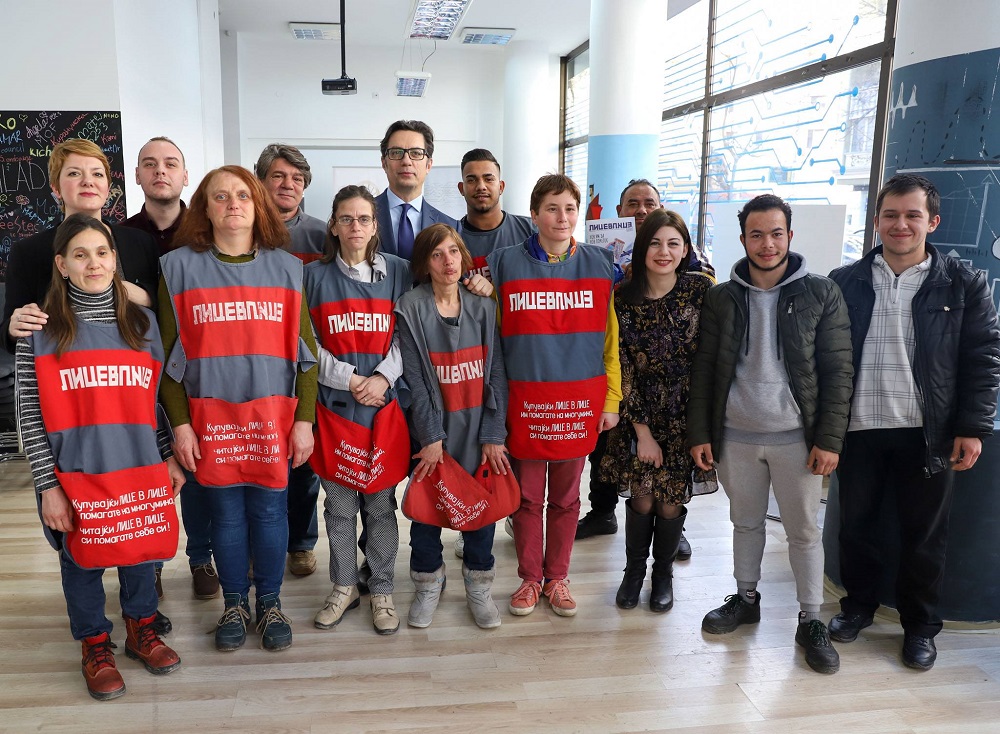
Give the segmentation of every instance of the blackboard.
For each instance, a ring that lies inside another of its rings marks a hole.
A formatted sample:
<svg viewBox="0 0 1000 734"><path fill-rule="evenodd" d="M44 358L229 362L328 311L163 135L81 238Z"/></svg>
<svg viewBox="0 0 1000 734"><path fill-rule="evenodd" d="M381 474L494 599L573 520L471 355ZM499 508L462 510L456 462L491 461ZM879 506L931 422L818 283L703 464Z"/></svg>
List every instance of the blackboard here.
<svg viewBox="0 0 1000 734"><path fill-rule="evenodd" d="M7 261L12 243L53 226L61 219L60 207L51 190L48 175L48 162L53 146L69 138L87 138L102 148L111 165L110 195L104 210L105 219L121 223L126 217L122 140L120 112L39 112L11 111L0 113L0 282L5 282Z"/></svg>

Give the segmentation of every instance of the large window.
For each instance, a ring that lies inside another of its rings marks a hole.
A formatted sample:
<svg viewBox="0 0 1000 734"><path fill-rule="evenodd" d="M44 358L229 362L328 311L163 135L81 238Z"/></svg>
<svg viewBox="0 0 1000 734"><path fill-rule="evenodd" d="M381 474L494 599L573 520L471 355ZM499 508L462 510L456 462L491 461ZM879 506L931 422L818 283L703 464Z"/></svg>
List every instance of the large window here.
<svg viewBox="0 0 1000 734"><path fill-rule="evenodd" d="M811 206L800 220L826 222L830 248L840 246L843 261L859 258L865 242L872 183L881 171L882 132L888 75L882 64L891 64L896 0L844 0L809 3L785 0L666 0L671 11L667 24L671 50L664 69L663 107L658 166L658 184L662 202L684 216L701 248L713 252L717 232L731 245L734 209L759 193L776 193L798 209ZM585 45L565 59L566 79L563 149L564 170L587 192L586 154L589 96L589 61Z"/></svg>

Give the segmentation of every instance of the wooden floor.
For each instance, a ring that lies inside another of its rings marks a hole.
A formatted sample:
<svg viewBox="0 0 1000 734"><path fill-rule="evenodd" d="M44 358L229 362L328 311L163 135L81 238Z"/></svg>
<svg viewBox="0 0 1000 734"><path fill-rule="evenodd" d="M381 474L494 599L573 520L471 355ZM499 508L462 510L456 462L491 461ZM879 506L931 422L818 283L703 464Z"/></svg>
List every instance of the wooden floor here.
<svg viewBox="0 0 1000 734"><path fill-rule="evenodd" d="M459 562L450 552L454 533L446 531L446 560L450 581L432 626L424 631L404 627L412 593L408 572L407 522L401 518L396 600L404 625L395 637L379 637L372 630L367 604L349 614L332 632L313 629L311 618L328 592L326 544L317 547L322 570L305 579L286 577L281 600L294 625L295 645L283 653L266 653L251 643L237 653L216 653L211 634L222 602L192 600L189 571L183 557L165 566L163 610L174 622L168 641L184 659L181 669L166 677L154 677L122 654L117 656L129 693L113 702L99 703L88 697L80 671L80 647L70 636L55 554L42 538L25 462L0 464L0 717L0 732L27 732L313 732L611 732L664 731L784 734L818 731L841 733L963 733L1000 731L1000 635L945 632L938 639L940 655L934 670L919 674L899 662L900 630L889 622L878 622L851 645L839 645L843 667L835 676L821 676L808 669L793 642L797 607L781 526L770 522L762 585L763 622L722 637L700 631L700 618L732 591L730 527L723 493L694 500L686 532L694 548L693 559L675 566L676 606L663 616L644 608L621 612L613 603L623 563L623 533L579 542L574 551L571 578L580 613L573 619L559 618L542 604L529 617L515 618L506 613L506 597L517 586L513 542L499 529L495 545L498 575L495 591L504 613L502 628L490 632L475 628L465 604ZM109 619L120 620L114 573L106 576ZM125 632L116 622L119 652ZM829 594L826 617L837 610Z"/></svg>

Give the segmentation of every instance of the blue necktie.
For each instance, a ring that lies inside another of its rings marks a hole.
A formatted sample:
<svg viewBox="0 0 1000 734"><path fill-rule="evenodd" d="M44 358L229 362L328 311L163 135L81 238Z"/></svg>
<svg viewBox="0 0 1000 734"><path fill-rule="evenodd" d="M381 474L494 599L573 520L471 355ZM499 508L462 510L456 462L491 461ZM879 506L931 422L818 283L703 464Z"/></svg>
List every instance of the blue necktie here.
<svg viewBox="0 0 1000 734"><path fill-rule="evenodd" d="M408 211L413 208L409 203L403 203L402 210L397 233L397 255L403 259L410 260L412 255L414 242L414 235L413 228L408 215Z"/></svg>

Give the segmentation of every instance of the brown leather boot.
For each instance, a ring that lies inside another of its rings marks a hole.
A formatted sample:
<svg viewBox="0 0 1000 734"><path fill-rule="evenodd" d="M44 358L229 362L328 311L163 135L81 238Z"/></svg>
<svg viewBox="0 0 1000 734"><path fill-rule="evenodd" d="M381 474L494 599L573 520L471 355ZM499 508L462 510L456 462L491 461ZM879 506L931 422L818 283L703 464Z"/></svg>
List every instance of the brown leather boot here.
<svg viewBox="0 0 1000 734"><path fill-rule="evenodd" d="M127 636L125 644L125 652L129 658L141 661L149 672L158 675L169 673L178 667L181 662L179 656L159 638L155 631L153 624L156 618L155 614L141 620L125 617Z"/></svg>
<svg viewBox="0 0 1000 734"><path fill-rule="evenodd" d="M110 700L124 695L126 691L125 683L117 670L112 649L113 645L107 632L97 636L86 638L82 641L82 670L90 695L97 700Z"/></svg>

